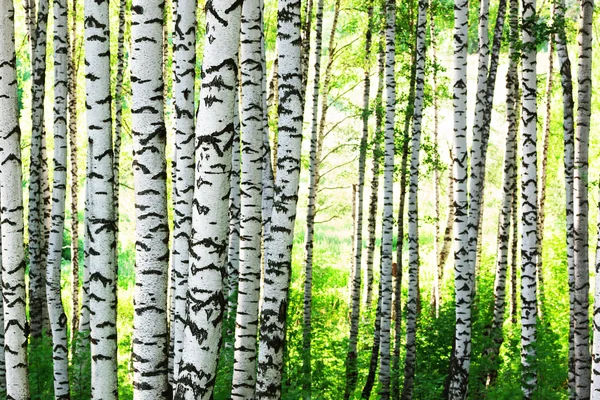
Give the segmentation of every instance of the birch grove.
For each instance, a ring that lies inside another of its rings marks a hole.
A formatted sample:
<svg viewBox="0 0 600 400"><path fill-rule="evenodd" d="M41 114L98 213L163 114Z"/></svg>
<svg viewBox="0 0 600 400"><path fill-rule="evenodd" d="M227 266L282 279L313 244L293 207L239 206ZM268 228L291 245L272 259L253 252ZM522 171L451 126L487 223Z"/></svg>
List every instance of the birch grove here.
<svg viewBox="0 0 600 400"><path fill-rule="evenodd" d="M600 250L597 196L599 140L593 133L599 106L593 89L595 76L594 1L483 0L473 5L465 1L281 0L274 1L0 0L0 321L0 395L9 399L353 399L600 398ZM590 268L590 245L596 254Z"/></svg>

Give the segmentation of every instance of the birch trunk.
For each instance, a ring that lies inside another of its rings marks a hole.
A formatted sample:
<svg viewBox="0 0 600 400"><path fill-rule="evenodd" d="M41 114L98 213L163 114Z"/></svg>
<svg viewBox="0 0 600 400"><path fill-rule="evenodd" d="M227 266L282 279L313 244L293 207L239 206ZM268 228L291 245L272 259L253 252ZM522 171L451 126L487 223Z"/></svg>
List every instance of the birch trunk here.
<svg viewBox="0 0 600 400"><path fill-rule="evenodd" d="M250 400L255 398L256 378L256 355L258 323L258 304L260 292L262 222L262 180L265 166L264 159L269 157L269 153L263 150L263 142L267 126L265 122L266 102L264 92L266 77L263 60L264 41L263 12L264 5L262 0L244 1L242 12L240 59L241 63L241 118L242 124L241 181L240 268L236 322L232 392L232 398Z"/></svg>
<svg viewBox="0 0 600 400"><path fill-rule="evenodd" d="M32 52L32 127L30 154L29 202L28 224L29 242L29 283L30 332L32 339L41 337L43 326L43 312L45 297L45 261L44 257L45 227L44 207L42 198L43 190L43 180L42 176L43 162L44 110L46 59L46 40L48 13L48 0L40 0L36 24L35 19L31 22L35 27L35 34L31 34Z"/></svg>
<svg viewBox="0 0 600 400"><path fill-rule="evenodd" d="M410 176L408 207L409 280L408 287L406 341L406 351L403 388L401 398L407 400L412 398L413 392L416 362L416 341L419 283L419 267L420 259L419 255L418 206L419 160L420 154L424 93L425 73L427 18L428 0L418 0L418 13L416 37L416 79L413 121L413 131L411 143L411 153ZM396 326L397 332L400 326ZM400 345L397 341L396 346Z"/></svg>
<svg viewBox="0 0 600 400"><path fill-rule="evenodd" d="M204 123L196 125L196 173L194 197L192 203L192 230L190 242L190 264L186 305L186 321L184 327L182 359L180 363L175 399L210 399L213 395L216 370L221 340L221 330L226 304L223 279L227 267L228 215L230 180L232 165L232 143L235 132L239 128L235 123L238 69L238 53L242 4L234 1L206 4L206 34L204 51L202 92L198 115Z"/></svg>
<svg viewBox="0 0 600 400"><path fill-rule="evenodd" d="M68 364L69 360L67 338L67 319L61 299L61 267L64 229L67 175L67 107L68 85L67 81L68 71L67 59L69 43L68 39L67 0L54 0L53 6L54 22L54 172L52 196L52 226L50 233L46 273L46 289L48 313L51 326L53 357L54 387L54 399L70 399Z"/></svg>
<svg viewBox="0 0 600 400"><path fill-rule="evenodd" d="M546 87L546 95L544 127L542 154L542 161L540 181L539 210L539 215L537 231L538 237L537 266L538 292L538 314L540 319L543 319L544 299L543 257L544 221L545 223L545 209L547 182L548 154L551 129L550 128L552 107L551 109L553 84L554 62L554 34L550 34L548 41L548 71ZM551 14L552 22L555 23L555 3L552 3L551 10Z"/></svg>
<svg viewBox="0 0 600 400"><path fill-rule="evenodd" d="M472 283L473 279L469 264L468 254L468 226L467 222L468 214L467 189L467 151L466 134L467 66L468 4L467 0L455 3L454 12L454 69L453 84L454 133L453 154L454 199L455 217L454 221L455 243L454 250L455 276L456 315L456 322L454 344L454 353L451 360L451 368L448 398L452 400L466 398L471 352L471 321Z"/></svg>
<svg viewBox="0 0 600 400"><path fill-rule="evenodd" d="M361 399L369 399L375 382L375 377L377 369L380 344L380 330L381 320L380 316L381 310L381 297L379 295L376 310L373 338L373 344L371 350L371 354L368 373L361 395ZM379 284L379 294L381 294L381 289Z"/></svg>
<svg viewBox="0 0 600 400"><path fill-rule="evenodd" d="M70 10L71 18L70 22L68 54L67 53L68 67L68 127L70 156L71 216L71 222L70 229L71 233L72 297L71 337L72 343L75 343L76 334L79 324L79 228L78 206L79 196L78 167L77 162L78 158L77 127L78 122L77 101L77 78L79 67L79 53L77 50L79 42L77 35L77 0L72 0Z"/></svg>
<svg viewBox="0 0 600 400"><path fill-rule="evenodd" d="M357 344L359 327L362 255L363 241L362 237L363 229L364 191L366 157L369 126L370 72L370 65L373 21L373 2L369 1L367 11L368 24L365 36L365 54L363 100L362 121L362 133L358 165L357 205L355 238L352 243L354 250L353 279L351 285L351 303L350 330L348 350L346 361L346 388L344 398L348 399L354 392L358 375L357 362Z"/></svg>
<svg viewBox="0 0 600 400"><path fill-rule="evenodd" d="M314 71L312 95L312 102L311 137L309 159L309 187L305 243L305 263L304 270L305 274L304 289L303 342L302 371L304 376L303 383L303 398L311 398L311 340L312 286L314 231L316 211L316 199L319 180L319 165L320 161L319 134L323 132L318 130L318 108L320 89L321 47L322 42L323 10L324 0L317 0L314 64ZM324 87L325 95L322 99L322 103L327 103L327 88ZM334 25L331 38L335 36L335 23ZM310 16L308 16L308 24L310 25ZM302 81L306 80L305 74ZM330 60L334 56L330 54ZM330 51L334 50L330 46Z"/></svg>
<svg viewBox="0 0 600 400"><path fill-rule="evenodd" d="M233 313L237 307L237 297L239 272L240 260L239 258L240 246L240 155L239 108L239 102L238 97L236 97L234 109L234 125L237 127L235 131L232 143L232 152L229 202L229 233L227 263L227 318L231 318Z"/></svg>
<svg viewBox="0 0 600 400"><path fill-rule="evenodd" d="M577 81L577 116L575 134L574 185L574 254L575 276L575 323L574 330L576 395L578 399L590 399L591 371L591 364L589 332L589 270L588 181L589 136L590 130L592 74L591 75L592 51L592 21L594 5L593 1L580 1L580 26L577 40L579 49Z"/></svg>
<svg viewBox="0 0 600 400"><path fill-rule="evenodd" d="M166 132L164 122L164 100L162 68L163 58L163 4L159 1L136 1L132 2L132 60L131 64L132 96L132 127L134 154L133 166L136 210L136 274L133 350L134 390L136 399L154 399L164 397L167 390L168 370L167 278L169 254L168 245L169 230L167 213L166 164L165 156Z"/></svg>
<svg viewBox="0 0 600 400"><path fill-rule="evenodd" d="M396 94L396 86L394 73L395 69L395 50L396 6L394 0L387 0L385 4L386 26L385 32L386 42L386 64L385 68L386 96L385 139L384 193L382 249L381 298L380 367L379 379L381 384L380 395L383 400L389 399L390 395L390 326L392 291L392 247L393 225L393 182L394 160L394 129Z"/></svg>
<svg viewBox="0 0 600 400"><path fill-rule="evenodd" d="M190 90L194 85L195 78L196 48L196 16L197 0L178 0L176 5L175 24L175 30L173 34L175 74L173 84L173 91L175 111L174 123L176 155L176 177L173 203L175 212L171 259L171 273L174 280L175 291L171 293L171 306L174 312L171 316L171 337L173 349L173 376L170 384L175 388L179 372L179 365L183 350L183 335L186 316L185 304L187 289L187 281L189 265L189 243L192 227L192 206L194 187L195 150L194 141L194 94Z"/></svg>
<svg viewBox="0 0 600 400"><path fill-rule="evenodd" d="M260 342L258 358L258 366L256 394L258 399L278 399L281 395L281 379L283 363L283 352L285 340L285 324L287 312L290 269L300 170L300 158L302 134L303 96L300 91L302 83L300 27L300 4L294 1L280 0L278 7L279 13L277 41L278 52L279 98L277 169L270 234L265 239L265 257L264 286L261 298Z"/></svg>
<svg viewBox="0 0 600 400"><path fill-rule="evenodd" d="M381 147L382 136L383 113L383 108L382 99L384 84L385 57L383 39L384 38L380 38L378 52L378 84L375 102L375 125L373 141L373 160L372 169L371 192L369 206L367 252L366 256L365 301L365 307L370 308L372 304L373 290L373 272L374 256L376 240L376 224L378 206L380 173L380 164L382 156ZM378 308L380 308L378 301Z"/></svg>
<svg viewBox="0 0 600 400"><path fill-rule="evenodd" d="M496 270L494 286L494 299L493 318L489 334L491 341L490 347L486 349L491 365L486 378L486 386L494 385L498 375L499 363L498 359L501 346L503 342L503 327L506 304L506 278L508 263L508 255L510 243L510 233L513 199L516 195L517 186L516 179L516 144L518 128L517 108L518 86L516 51L516 41L510 40L509 66L506 81L506 115L508 127L505 150L503 174L503 190L498 227L498 240ZM518 34L516 30L518 21L518 6L516 0L511 0L510 27L509 37L513 38Z"/></svg>
<svg viewBox="0 0 600 400"><path fill-rule="evenodd" d="M86 93L89 157L88 183L89 187L87 230L89 237L88 257L89 263L89 287L90 333L92 364L92 399L116 399L118 395L117 368L116 292L117 282L115 259L115 229L112 131L111 120L109 3L91 0L84 0L85 35Z"/></svg>
<svg viewBox="0 0 600 400"><path fill-rule="evenodd" d="M3 326L4 352L6 375L6 397L17 400L29 399L29 392L27 358L27 334L25 272L23 211L20 130L18 119L16 61L14 34L14 13L13 2L9 0L0 0L0 9L4 10L0 15L0 205L0 213L1 249L0 253L2 268L2 303L7 305L3 307Z"/></svg>
<svg viewBox="0 0 600 400"><path fill-rule="evenodd" d="M537 224L537 152L536 148L537 136L537 103L536 99L537 87L536 49L535 43L536 0L524 0L522 12L522 85L523 89L521 115L522 131L522 162L521 185L522 189L521 204L521 232L522 236L521 251L521 341L522 388L524 399L531 399L537 385L537 373L532 363L536 357L537 289L536 284Z"/></svg>
<svg viewBox="0 0 600 400"><path fill-rule="evenodd" d="M558 26L558 31L555 38L563 93L563 120L564 154L565 194L566 226L566 241L570 308L569 329L569 361L568 373L569 395L572 399L575 394L575 348L574 344L575 298L575 276L574 253L574 200L573 196L574 158L574 105L572 79L571 64L568 52L564 25L565 11L565 2L561 0L558 4L556 10L556 19Z"/></svg>

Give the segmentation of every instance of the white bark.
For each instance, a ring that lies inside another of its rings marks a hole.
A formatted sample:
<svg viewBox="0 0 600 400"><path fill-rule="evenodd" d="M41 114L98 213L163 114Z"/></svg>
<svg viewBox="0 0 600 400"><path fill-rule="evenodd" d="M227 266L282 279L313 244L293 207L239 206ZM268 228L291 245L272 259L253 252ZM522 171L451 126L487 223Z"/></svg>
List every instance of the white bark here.
<svg viewBox="0 0 600 400"><path fill-rule="evenodd" d="M88 132L89 160L88 184L89 188L87 227L89 238L88 256L89 264L89 291L90 333L92 364L92 399L116 399L118 395L117 368L116 305L117 278L115 260L115 222L113 188L113 172L110 76L109 15L109 3L92 0L85 0L84 4L85 34L87 127Z"/></svg>
<svg viewBox="0 0 600 400"><path fill-rule="evenodd" d="M18 400L29 400L29 392L27 362L27 335L25 277L25 264L23 239L23 211L20 131L18 120L16 63L14 35L14 15L13 2L9 0L0 0L0 40L0 205L0 221L2 280L4 346L4 352L6 372L6 397Z"/></svg>
<svg viewBox="0 0 600 400"><path fill-rule="evenodd" d="M390 323L392 300L392 247L393 225L393 181L394 159L394 129L396 94L394 70L395 72L395 51L396 5L393 0L387 0L385 4L386 22L385 36L386 40L386 61L385 74L386 90L385 141L384 190L383 224L382 247L382 258L381 289L382 293L380 346L380 373L379 378L381 385L380 395L383 400L388 399L390 395Z"/></svg>
<svg viewBox="0 0 600 400"><path fill-rule="evenodd" d="M537 290L536 269L537 235L537 154L536 146L537 138L537 105L536 98L537 88L535 34L536 0L524 0L522 12L523 25L522 30L522 88L523 92L521 113L522 135L521 141L522 151L522 162L521 185L522 189L521 204L522 217L521 222L522 235L521 252L521 345L522 387L524 398L530 400L537 385L537 374L532 364L536 356Z"/></svg>
<svg viewBox="0 0 600 400"><path fill-rule="evenodd" d="M176 163L177 168L173 203L175 212L171 261L172 265L171 273L174 277L175 291L171 293L174 313L171 317L171 326L172 344L174 353L173 368L173 387L177 380L183 347L183 332L185 320L185 305L187 289L187 279L189 267L189 239L191 235L192 221L192 205L194 186L195 149L194 144L194 99L193 90L195 78L196 44L196 14L197 0L178 0L176 6L175 31L173 38L175 71L173 85L175 112L174 127L175 131Z"/></svg>
<svg viewBox="0 0 600 400"><path fill-rule="evenodd" d="M460 1L455 4L454 11L454 72L452 85L453 89L454 129L453 158L454 196L455 217L454 222L454 250L456 313L455 342L451 370L451 378L449 390L449 399L457 400L466 398L471 354L471 311L473 276L470 267L468 256L468 226L467 221L468 213L467 190L467 147L466 136L467 122L466 118L467 104L467 73L468 1Z"/></svg>
<svg viewBox="0 0 600 400"><path fill-rule="evenodd" d="M256 358L261 265L262 219L262 181L265 155L268 159L270 154L263 151L263 139L267 127L265 119L266 101L264 94L266 75L265 65L262 61L264 45L263 16L263 0L246 0L242 8L241 41L241 118L242 122L241 185L240 264L234 352L234 360L232 390L232 399L255 399L256 375Z"/></svg>
<svg viewBox="0 0 600 400"><path fill-rule="evenodd" d="M192 233L190 244L190 263L186 309L187 317L184 329L183 351L177 382L176 398L181 399L207 399L212 398L221 339L221 329L226 303L222 277L226 274L228 230L228 201L230 186L232 142L236 128L234 115L235 113L237 90L238 52L242 4L233 0L216 3L206 3L206 39L204 48L203 77L198 118L203 124L196 124L196 174L193 204Z"/></svg>
<svg viewBox="0 0 600 400"><path fill-rule="evenodd" d="M47 264L46 269L46 291L48 312L51 326L53 355L54 383L54 395L56 399L70 399L68 366L67 319L61 299L61 267L64 229L67 171L67 68L68 40L67 17L67 0L54 0L54 81L54 176L52 196L52 226L50 232Z"/></svg>
<svg viewBox="0 0 600 400"><path fill-rule="evenodd" d="M302 85L300 34L300 2L288 0L281 0L278 4L278 25L277 46L278 50L279 116L278 121L277 168L270 233L265 239L265 255L264 288L261 297L260 343L258 356L257 399L276 399L281 397L281 381L289 283L291 264L291 256L300 172L300 158L302 134L303 96L300 90Z"/></svg>
<svg viewBox="0 0 600 400"><path fill-rule="evenodd" d="M591 372L592 362L590 354L589 321L589 269L588 182L589 154L592 81L592 23L594 4L592 0L580 2L579 32L577 37L579 50L577 81L577 114L575 136L574 182L574 254L575 276L575 317L574 334L575 356L575 383L577 399L590 399Z"/></svg>
<svg viewBox="0 0 600 400"><path fill-rule="evenodd" d="M166 143L166 132L164 123L162 62L163 58L162 36L163 32L163 5L161 1L136 1L132 2L132 59L131 63L132 97L132 127L134 160L133 164L136 210L136 284L134 294L133 366L134 399L156 399L165 396L167 389L168 364L167 279L169 253L168 246L169 228L168 228L165 149Z"/></svg>

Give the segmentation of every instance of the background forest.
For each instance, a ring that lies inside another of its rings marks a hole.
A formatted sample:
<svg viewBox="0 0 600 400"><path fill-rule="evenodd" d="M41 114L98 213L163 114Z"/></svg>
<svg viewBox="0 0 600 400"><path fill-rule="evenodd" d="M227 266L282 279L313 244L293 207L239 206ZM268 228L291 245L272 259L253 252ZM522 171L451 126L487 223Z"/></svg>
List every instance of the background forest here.
<svg viewBox="0 0 600 400"><path fill-rule="evenodd" d="M251 398L599 399L600 341L594 298L600 258L596 259L600 140L588 131L600 122L595 92L598 24L590 1L447 0L279 0L210 1L184 0L0 0L0 223L5 353L0 358L1 391L9 399L208 399ZM20 143L11 142L20 128Z"/></svg>

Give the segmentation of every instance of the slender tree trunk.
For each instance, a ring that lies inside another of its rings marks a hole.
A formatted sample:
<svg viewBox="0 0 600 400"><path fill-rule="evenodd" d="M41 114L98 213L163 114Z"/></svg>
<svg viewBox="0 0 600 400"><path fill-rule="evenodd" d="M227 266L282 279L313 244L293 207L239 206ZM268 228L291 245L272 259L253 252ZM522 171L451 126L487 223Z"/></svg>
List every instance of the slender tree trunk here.
<svg viewBox="0 0 600 400"><path fill-rule="evenodd" d="M312 98L311 142L309 157L309 187L305 243L305 262L304 269L305 277L304 286L303 331L303 354L302 358L303 384L303 397L308 400L311 396L311 340L312 286L314 231L316 211L316 199L318 186L320 154L319 143L319 133L318 118L318 108L320 88L321 48L322 40L323 10L324 0L317 0L315 50L315 56ZM326 95L322 98L322 103L327 103L328 99ZM335 24L330 37L335 37ZM303 75L303 82L306 81L306 75ZM311 17L307 16L309 26ZM331 60L334 54L329 54ZM327 94L327 87L323 89Z"/></svg>
<svg viewBox="0 0 600 400"><path fill-rule="evenodd" d="M72 0L70 12L71 14L69 37L70 44L68 48L67 61L68 59L68 129L69 139L70 161L71 210L71 223L70 227L71 233L72 297L71 339L74 344L79 324L79 235L78 200L79 196L78 167L77 162L78 158L77 127L78 120L77 107L77 78L79 67L79 59L77 31L77 0Z"/></svg>
<svg viewBox="0 0 600 400"><path fill-rule="evenodd" d="M260 0L247 0L242 7L241 44L241 82L242 98L241 117L242 122L241 185L240 268L236 322L232 392L232 398L255 399L256 373L255 363L257 342L259 297L260 293L262 222L262 181L265 167L264 159L269 157L269 153L263 150L263 141L267 126L265 122L266 100L264 93L266 77L263 60L264 41L263 14L264 3Z"/></svg>
<svg viewBox="0 0 600 400"><path fill-rule="evenodd" d="M510 241L510 233L513 199L516 195L517 186L516 181L516 140L518 128L517 110L518 86L516 51L516 43L510 39L510 50L509 67L506 79L507 94L506 99L506 115L508 127L505 150L503 174L503 190L500 215L498 226L498 240L496 273L494 285L494 299L493 318L489 333L491 339L490 346L485 350L491 365L487 372L486 385L490 386L494 385L498 375L499 363L498 359L500 348L503 342L503 327L506 304L506 279ZM516 28L518 21L518 6L516 0L511 0L510 29L510 37L517 35Z"/></svg>
<svg viewBox="0 0 600 400"><path fill-rule="evenodd" d="M595 270L596 274L595 279L595 285L593 317L594 321L592 357L592 381L591 394L592 398L597 398L600 391L600 378L598 370L598 367L600 363L600 331L597 326L600 322L600 234L598 237L596 249L596 257ZM600 233L600 217L599 219L597 229ZM600 210L600 202L598 206Z"/></svg>
<svg viewBox="0 0 600 400"><path fill-rule="evenodd" d="M396 6L394 0L387 0L385 4L386 26L386 65L385 69L386 83L385 147L383 228L382 243L381 305L380 362L380 371L379 378L381 385L380 395L383 400L389 399L390 395L390 324L392 292L392 247L393 225L393 181L394 159L394 129L396 94L394 73L395 67L395 50Z"/></svg>
<svg viewBox="0 0 600 400"><path fill-rule="evenodd" d="M574 106L571 65L568 52L564 24L565 4L562 0L556 8L556 19L558 27L558 31L555 38L561 78L561 84L563 91L563 120L564 154L566 225L566 238L568 273L570 313L569 332L569 361L568 376L570 399L575 397L575 347L574 343L575 309L575 275L574 252L574 200L573 195L574 189L573 185L574 171Z"/></svg>
<svg viewBox="0 0 600 400"><path fill-rule="evenodd" d="M362 237L363 229L364 191L366 157L369 128L369 122L370 78L372 33L373 23L373 2L369 0L367 11L368 24L365 36L365 56L363 96L362 131L358 167L357 204L355 237L353 241L354 259L352 276L351 297L350 335L346 363L346 388L344 398L348 399L355 391L358 374L357 363L357 343L359 327L362 254L363 241Z"/></svg>
<svg viewBox="0 0 600 400"><path fill-rule="evenodd" d="M410 180L408 206L408 217L409 229L408 233L409 255L409 274L407 307L406 352L403 388L401 398L407 400L412 399L416 362L416 341L419 283L419 265L420 261L419 252L418 217L418 201L419 163L421 139L425 75L427 12L428 0L418 0L418 13L416 37L416 81L413 120L413 132L411 146Z"/></svg>
<svg viewBox="0 0 600 400"><path fill-rule="evenodd" d="M548 71L546 87L546 97L544 127L541 174L540 178L539 215L537 231L538 237L537 263L538 295L538 317L543 320L544 298L543 257L543 247L544 231L547 176L549 143L550 137L551 109L554 66L553 62L554 50L554 34L550 34L548 42ZM551 10L551 17L554 24L555 19L555 3L552 3Z"/></svg>
<svg viewBox="0 0 600 400"><path fill-rule="evenodd" d="M300 26L300 4L294 1L282 0L278 4L279 16L277 37L279 82L278 151L277 174L275 184L271 229L269 236L265 238L265 252L266 264L264 274L264 288L261 296L260 347L259 345L257 384L256 393L258 399L276 399L281 397L281 379L283 363L283 352L285 340L285 324L287 312L293 233L296 211L300 169L300 158L302 134L303 96L300 90L302 86Z"/></svg>
<svg viewBox="0 0 600 400"><path fill-rule="evenodd" d="M192 231L190 243L190 274L188 278L188 287L182 358L180 363L175 398L180 399L207 399L212 398L221 339L221 329L226 303L222 277L226 273L227 263L226 257L228 234L228 203L232 162L232 142L237 129L234 109L237 105L238 53L242 3L229 1L218 3L208 3L206 10L206 38L204 50L202 95L198 115L204 123L196 125L196 183L193 201Z"/></svg>
<svg viewBox="0 0 600 400"><path fill-rule="evenodd" d="M301 35L302 45L301 49L302 87L302 95L304 96L303 103L303 109L306 101L308 78L309 61L311 49L311 35L313 16L314 0L304 0L303 4L301 28L302 30ZM319 30L318 21L317 20L315 29ZM317 1L317 19L318 17L318 0ZM319 38L315 37L315 41L319 40Z"/></svg>
<svg viewBox="0 0 600 400"><path fill-rule="evenodd" d="M574 330L576 395L577 399L586 399L590 398L591 366L589 331L589 259L588 196L588 168L589 140L591 109L591 91L592 35L592 19L594 6L593 1L587 2L583 0L580 4L580 24L578 36L579 51L577 81L578 79L577 108L577 117L575 133L574 190L574 254L575 276L575 323Z"/></svg>
<svg viewBox="0 0 600 400"><path fill-rule="evenodd" d="M441 296L440 289L443 266L438 261L438 256L440 252L441 243L440 230L441 209L440 204L440 181L441 161L439 155L439 140L438 136L439 126L439 109L438 86L438 71L437 44L435 24L436 8L436 4L433 0L429 0L430 36L433 68L432 75L433 130L434 152L434 205L435 209L434 242L434 259L435 265L433 294L432 298L433 304L433 309L437 319L439 316L439 309Z"/></svg>
<svg viewBox="0 0 600 400"><path fill-rule="evenodd" d="M4 352L6 375L6 394L8 399L23 400L29 399L27 356L27 323L26 316L25 261L23 243L23 211L20 131L18 119L16 61L14 34L14 13L13 2L9 0L0 0L0 7L3 11L0 15L0 183L1 190L0 195L0 214L1 248L0 255L2 267L2 303L6 304L3 308Z"/></svg>
<svg viewBox="0 0 600 400"><path fill-rule="evenodd" d="M189 88L193 87L195 79L196 47L196 16L197 0L178 0L176 6L174 38L174 69L175 73L173 87L175 111L174 126L175 131L176 163L177 168L173 203L175 212L171 260L172 266L171 273L173 277L175 290L171 295L172 308L175 312L171 316L171 336L173 351L173 376L170 382L172 388L176 386L183 349L183 336L186 314L185 305L187 289L187 280L189 264L189 243L192 227L192 206L194 187L195 150L194 141L194 97Z"/></svg>
<svg viewBox="0 0 600 400"><path fill-rule="evenodd" d="M414 114L414 109L417 65L416 56L416 45L412 52L412 63L409 87L409 94L404 117L404 125L402 145L402 155L400 169L400 181L399 208L397 222L397 238L396 259L397 263L394 284L393 308L392 317L395 326L394 333L394 346L391 382L392 386L391 395L394 400L400 397L399 383L400 377L400 351L402 334L401 327L402 318L401 307L401 299L402 273L404 268L402 255L404 243L405 232L404 228L407 180L409 173L407 166L408 166L410 124ZM417 291L417 308L420 309L420 300L418 290ZM408 25L412 28L412 23Z"/></svg>
<svg viewBox="0 0 600 400"><path fill-rule="evenodd" d="M537 316L536 273L537 231L537 152L536 148L537 134L537 97L535 32L536 4L535 0L524 0L522 12L522 43L523 47L522 58L522 78L523 96L521 112L522 130L522 164L521 185L522 189L521 204L522 215L521 224L522 229L521 258L521 340L522 390L525 399L531 399L537 386L537 373L535 368L532 364L536 357Z"/></svg>
<svg viewBox="0 0 600 400"><path fill-rule="evenodd" d="M365 307L370 308L372 304L373 292L373 272L374 256L376 240L376 224L379 194L380 166L382 156L381 145L383 132L382 127L384 117L382 99L384 84L385 56L383 38L380 38L378 52L378 84L375 102L375 126L373 138L373 158L371 188L371 192L369 206L367 251L366 258ZM380 308L378 301L377 308Z"/></svg>
<svg viewBox="0 0 600 400"><path fill-rule="evenodd" d="M7 393L6 368L6 358L4 352L0 352L0 396L5 397ZM4 334L5 336L4 327L4 302L2 299L0 302L0 321L2 328L0 331L0 344L4 349ZM2 238L0 233L0 271L2 267ZM1 22L6 23L5 20ZM1 208L1 202L0 204L0 210ZM1 232L1 225L0 230ZM1 199L1 193L0 196Z"/></svg>
<svg viewBox="0 0 600 400"><path fill-rule="evenodd" d="M467 221L468 213L467 190L467 154L466 131L467 67L468 5L467 1L462 1L455 4L454 11L454 68L453 85L454 130L453 159L454 199L455 217L454 221L455 243L455 250L454 254L455 270L456 322L453 354L451 360L450 384L448 398L452 400L466 398L471 352L471 317L472 283L473 279L468 262L468 228Z"/></svg>
<svg viewBox="0 0 600 400"><path fill-rule="evenodd" d="M115 233L113 158L111 113L109 23L109 2L99 3L93 0L84 0L84 15L86 22L85 37L86 63L86 93L88 136L90 150L88 179L89 189L87 224L86 230L89 235L88 257L89 261L89 308L90 312L92 371L92 399L116 399L118 395L117 368L116 303L117 278L114 252L116 244Z"/></svg>
<svg viewBox="0 0 600 400"><path fill-rule="evenodd" d="M169 230L167 216L166 162L165 158L166 132L164 122L164 100L162 91L157 94L163 87L162 65L163 61L163 4L159 1L140 2L135 0L132 7L132 39L133 43L131 68L132 84L132 125L134 152L134 179L136 210L136 285L134 293L135 306L133 348L134 391L136 399L152 399L161 398L167 390L168 366L167 281L169 252L168 247Z"/></svg>
<svg viewBox="0 0 600 400"><path fill-rule="evenodd" d="M61 297L61 268L65 212L67 173L67 105L68 85L67 81L68 71L67 57L69 45L68 37L67 0L54 0L53 6L54 22L54 160L54 175L52 195L52 227L50 233L46 274L46 288L48 312L51 326L53 357L54 387L54 399L70 399L68 364L67 320Z"/></svg>
<svg viewBox="0 0 600 400"><path fill-rule="evenodd" d="M126 0L119 0L119 20L117 42L117 67L114 97L114 122L113 161L113 167L114 187L113 191L114 199L116 230L115 236L117 245L115 253L116 264L118 267L118 258L119 206L119 201L120 179L119 180L121 145L123 104L123 83L127 60L125 56L125 26L128 13Z"/></svg>
<svg viewBox="0 0 600 400"><path fill-rule="evenodd" d="M448 203L448 212L446 224L443 237L443 244L439 253L437 260L439 276L438 281L442 284L444 268L450 252L452 244L452 238L454 218L454 202L453 204L454 182L453 176L451 170L448 171L448 185L447 189ZM453 159L451 148L450 150L450 160Z"/></svg>
<svg viewBox="0 0 600 400"><path fill-rule="evenodd" d="M48 15L48 0L40 0L35 35L31 27L32 57L32 127L30 154L29 202L28 224L29 242L29 286L30 332L33 339L41 337L43 326L43 311L45 299L45 261L43 257L44 251L44 209L42 199L43 190L42 175L43 166L42 153L44 130L44 109L46 58L46 34Z"/></svg>
<svg viewBox="0 0 600 400"><path fill-rule="evenodd" d="M517 275L518 253L518 183L517 186L511 207L512 233L510 252L511 256L511 262L510 266L511 272L511 310L510 308L511 321L513 324L517 324ZM518 164L515 168L515 180L517 174Z"/></svg>

